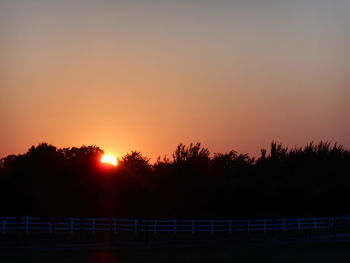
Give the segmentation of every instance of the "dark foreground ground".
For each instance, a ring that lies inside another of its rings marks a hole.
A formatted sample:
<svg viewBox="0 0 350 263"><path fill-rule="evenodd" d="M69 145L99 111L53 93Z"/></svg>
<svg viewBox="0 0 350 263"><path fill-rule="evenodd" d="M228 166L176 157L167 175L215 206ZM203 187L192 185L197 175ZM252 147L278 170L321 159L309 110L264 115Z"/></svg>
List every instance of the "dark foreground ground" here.
<svg viewBox="0 0 350 263"><path fill-rule="evenodd" d="M260 235L230 236L226 235L218 236L147 236L133 236L87 235L83 236L79 234L51 235L26 234L21 233L0 235L0 262L34 262L38 263L45 262L75 262L101 263L120 262L238 262L316 262L320 263L327 262L350 262L350 240L349 235L290 235Z"/></svg>

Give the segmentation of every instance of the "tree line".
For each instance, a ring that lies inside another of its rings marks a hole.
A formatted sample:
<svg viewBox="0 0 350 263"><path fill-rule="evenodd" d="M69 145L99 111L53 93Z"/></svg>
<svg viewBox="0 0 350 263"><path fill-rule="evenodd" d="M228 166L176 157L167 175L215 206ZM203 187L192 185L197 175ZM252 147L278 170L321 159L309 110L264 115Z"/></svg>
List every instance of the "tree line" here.
<svg viewBox="0 0 350 263"><path fill-rule="evenodd" d="M210 154L209 150L198 143L187 145L179 144L170 158L164 157L151 164L149 159L137 150L127 154L120 159L117 167L110 167L99 163L104 151L96 146L87 146L67 148L60 148L44 143L32 147L24 154L10 155L0 160L0 197L1 215L21 216L26 215L50 217L81 216L103 216L155 218L244 218L337 215L350 213L348 202L350 195L350 151L339 145L321 141L317 143L310 143L303 147L290 149L276 142L272 142L269 150L262 149L259 157L255 158L234 151Z"/></svg>

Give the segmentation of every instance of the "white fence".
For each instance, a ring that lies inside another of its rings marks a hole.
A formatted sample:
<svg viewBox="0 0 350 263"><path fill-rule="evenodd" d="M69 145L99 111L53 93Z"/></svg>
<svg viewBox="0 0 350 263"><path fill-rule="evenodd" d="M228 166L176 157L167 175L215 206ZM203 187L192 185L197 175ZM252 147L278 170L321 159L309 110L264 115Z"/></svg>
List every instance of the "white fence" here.
<svg viewBox="0 0 350 263"><path fill-rule="evenodd" d="M212 233L257 232L264 232L277 231L281 232L310 230L314 231L326 229L342 229L350 226L350 216L336 217L298 218L274 219L250 219L245 220L241 219L211 220L184 220L170 219L166 220L154 219L131 219L109 218L77 218L73 217L63 218L16 217L0 217L0 230L2 233L23 231L24 232L77 232L81 231L93 233L103 231L107 231L115 233L122 232L150 232L154 233L163 232L176 233L180 232L197 233L203 232Z"/></svg>

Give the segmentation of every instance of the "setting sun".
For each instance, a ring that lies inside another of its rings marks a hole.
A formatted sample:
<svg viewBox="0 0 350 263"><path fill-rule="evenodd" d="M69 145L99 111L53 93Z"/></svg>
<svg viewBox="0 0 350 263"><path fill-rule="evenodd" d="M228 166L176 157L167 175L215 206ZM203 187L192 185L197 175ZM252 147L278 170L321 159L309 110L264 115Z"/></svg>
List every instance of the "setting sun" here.
<svg viewBox="0 0 350 263"><path fill-rule="evenodd" d="M108 164L115 166L117 165L117 159L114 155L110 154L104 154L101 159L101 163Z"/></svg>

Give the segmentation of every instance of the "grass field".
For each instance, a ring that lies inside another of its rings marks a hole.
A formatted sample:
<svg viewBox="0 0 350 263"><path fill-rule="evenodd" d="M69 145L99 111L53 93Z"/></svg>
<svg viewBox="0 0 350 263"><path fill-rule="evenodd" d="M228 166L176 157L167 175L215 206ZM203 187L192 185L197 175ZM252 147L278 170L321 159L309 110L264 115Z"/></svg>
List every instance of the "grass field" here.
<svg viewBox="0 0 350 263"><path fill-rule="evenodd" d="M47 239L30 236L14 236L1 237L0 258L0 263L13 262L68 262L108 263L113 262L185 262L290 262L307 263L314 262L320 263L327 262L350 262L350 241L344 240L322 240L312 239L282 240L275 237L271 239L259 239L251 238L240 241L220 239L200 240L174 240L167 242L161 239L148 240L139 238L119 243L112 240L99 237L97 241L96 236L88 240L84 236L84 244L75 236L63 236L56 238Z"/></svg>

